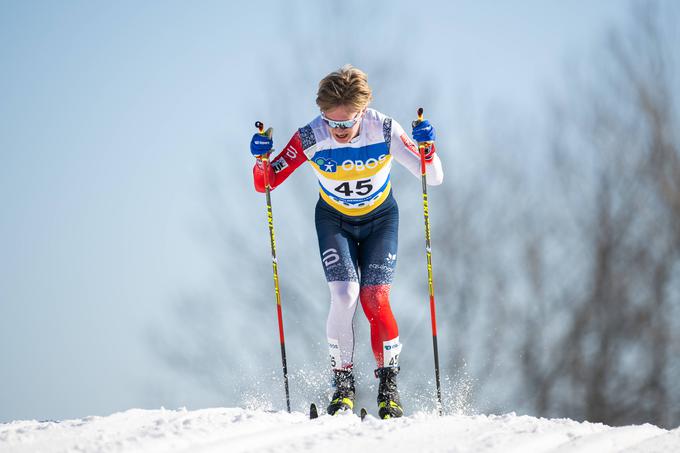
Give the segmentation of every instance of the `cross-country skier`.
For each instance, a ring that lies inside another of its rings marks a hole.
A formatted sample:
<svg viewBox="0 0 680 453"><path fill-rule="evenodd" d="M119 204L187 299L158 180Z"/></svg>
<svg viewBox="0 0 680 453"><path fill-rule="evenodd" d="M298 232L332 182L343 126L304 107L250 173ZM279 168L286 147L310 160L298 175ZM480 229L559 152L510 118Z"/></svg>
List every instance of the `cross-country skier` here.
<svg viewBox="0 0 680 453"><path fill-rule="evenodd" d="M264 192L264 169L268 168L271 190L279 185L304 162L309 162L319 180L320 190L315 212L315 221L321 259L330 291L331 304L326 327L335 391L327 411L330 415L342 410L352 410L355 396L354 378L352 373L354 345L353 317L359 300L370 325L372 347L377 365L375 373L380 380L377 400L381 419L403 416L396 380L401 349L397 324L390 307L389 296L397 261L398 223L398 206L392 194L390 172L393 158L416 176L420 178L420 155L417 147L395 120L369 107L372 96L366 74L349 64L321 79L316 100L321 114L296 132L281 152L270 160L271 165L267 167L258 159L253 170L255 187L258 192ZM430 185L441 184L443 177L441 162L435 151L435 130L426 119L413 128L412 135L416 142L429 142L425 152L427 180ZM252 154L259 157L267 153L274 147L271 137L255 133L250 144Z"/></svg>

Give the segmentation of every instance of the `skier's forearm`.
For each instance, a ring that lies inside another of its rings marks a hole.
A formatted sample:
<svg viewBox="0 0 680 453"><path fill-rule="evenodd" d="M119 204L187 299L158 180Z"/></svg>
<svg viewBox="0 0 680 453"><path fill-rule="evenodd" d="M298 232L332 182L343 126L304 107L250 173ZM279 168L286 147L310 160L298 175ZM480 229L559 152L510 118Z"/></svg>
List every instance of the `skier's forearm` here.
<svg viewBox="0 0 680 453"><path fill-rule="evenodd" d="M275 157L271 157L269 161L269 180L270 188L273 189L282 183L296 169L307 160L307 159L302 149L302 145L299 132L296 132L282 151ZM256 192L265 192L264 175L264 170L261 162L257 162L253 168L253 172Z"/></svg>
<svg viewBox="0 0 680 453"><path fill-rule="evenodd" d="M396 133L392 135L391 154L395 157L396 161L405 167L417 178L421 178L421 166L419 150L416 144L400 129L396 129ZM430 161L426 163L427 185L438 185L442 183L443 179L443 169L438 155L435 151Z"/></svg>
<svg viewBox="0 0 680 453"><path fill-rule="evenodd" d="M264 170L265 165L259 159L254 166L253 169L254 186L256 191L261 193L265 193ZM269 172L269 179L270 189L272 189L278 185L276 179L276 175L270 164L266 166Z"/></svg>
<svg viewBox="0 0 680 453"><path fill-rule="evenodd" d="M438 155L435 153L433 156L431 161L426 163L427 185L433 186L440 185L443 181L443 171L441 161Z"/></svg>

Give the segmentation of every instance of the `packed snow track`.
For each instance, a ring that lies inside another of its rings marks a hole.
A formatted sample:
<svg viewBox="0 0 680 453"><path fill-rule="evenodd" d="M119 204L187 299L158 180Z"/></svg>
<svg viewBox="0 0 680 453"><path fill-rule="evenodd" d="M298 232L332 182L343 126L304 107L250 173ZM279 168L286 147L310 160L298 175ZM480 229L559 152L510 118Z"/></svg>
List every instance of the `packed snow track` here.
<svg viewBox="0 0 680 453"><path fill-rule="evenodd" d="M497 416L438 415L421 413L399 419L383 421L369 415L363 423L357 415L325 416L310 421L304 413L269 412L236 408L216 408L199 410L130 410L105 417L94 417L56 422L18 421L0 424L0 453L75 452L182 452L189 453L274 451L278 452L333 451L339 448L345 451L436 452L501 452L505 453L518 452L656 453L680 452L680 428L669 431L650 425L611 427L602 424L580 423L566 419L540 419L512 414Z"/></svg>

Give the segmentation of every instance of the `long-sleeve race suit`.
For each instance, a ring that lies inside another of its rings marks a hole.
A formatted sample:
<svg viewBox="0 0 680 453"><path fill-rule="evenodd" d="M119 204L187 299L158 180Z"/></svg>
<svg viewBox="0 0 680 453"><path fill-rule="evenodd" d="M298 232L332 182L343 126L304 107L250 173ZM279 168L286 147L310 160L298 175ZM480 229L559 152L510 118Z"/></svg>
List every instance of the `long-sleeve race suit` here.
<svg viewBox="0 0 680 453"><path fill-rule="evenodd" d="M317 205L316 222L321 258L331 294L331 306L327 324L327 335L332 366L337 369L351 368L353 361L354 343L352 321L358 297L371 326L372 347L378 367L397 366L401 349L396 322L389 305L389 294L396 264L397 248L398 208L391 192L390 172L393 158L417 177L421 176L420 159L417 147L396 121L373 109L367 109L361 121L359 135L347 144L340 144L333 139L326 124L320 116L296 132L282 151L271 159L269 182L272 189L279 185L305 161L310 163L319 181L320 200ZM426 167L428 185L437 185L442 182L443 172L439 157L436 153ZM256 191L264 192L264 166L258 161L253 170Z"/></svg>

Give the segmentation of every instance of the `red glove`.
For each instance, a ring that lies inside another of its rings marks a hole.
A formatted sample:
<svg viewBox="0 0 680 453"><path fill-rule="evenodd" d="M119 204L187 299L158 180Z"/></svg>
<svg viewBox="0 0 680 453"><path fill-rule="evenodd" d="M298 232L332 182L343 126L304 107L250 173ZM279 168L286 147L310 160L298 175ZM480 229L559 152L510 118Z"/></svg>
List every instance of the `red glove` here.
<svg viewBox="0 0 680 453"><path fill-rule="evenodd" d="M432 160L436 151L436 147L434 142L426 142L421 144L418 146L423 146L425 151L424 155L426 163L430 163Z"/></svg>
<svg viewBox="0 0 680 453"><path fill-rule="evenodd" d="M264 165L261 159L257 159L255 164L253 168L253 174L254 180L255 190L262 193L265 192L264 175ZM272 167L269 163L267 167L269 175L269 183L271 188L275 187L276 185L275 181L276 177Z"/></svg>

